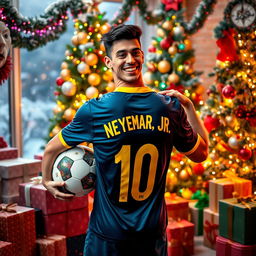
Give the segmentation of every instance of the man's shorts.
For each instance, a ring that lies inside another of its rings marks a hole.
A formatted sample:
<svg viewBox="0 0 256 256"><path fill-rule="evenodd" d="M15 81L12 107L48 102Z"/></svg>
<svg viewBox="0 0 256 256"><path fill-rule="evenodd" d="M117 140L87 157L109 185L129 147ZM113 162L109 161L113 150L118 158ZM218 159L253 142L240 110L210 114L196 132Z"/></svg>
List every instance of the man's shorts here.
<svg viewBox="0 0 256 256"><path fill-rule="evenodd" d="M136 240L114 241L108 241L101 238L96 235L92 232L88 231L85 242L84 252L84 256L167 256L167 242L165 236L161 238L155 239Z"/></svg>

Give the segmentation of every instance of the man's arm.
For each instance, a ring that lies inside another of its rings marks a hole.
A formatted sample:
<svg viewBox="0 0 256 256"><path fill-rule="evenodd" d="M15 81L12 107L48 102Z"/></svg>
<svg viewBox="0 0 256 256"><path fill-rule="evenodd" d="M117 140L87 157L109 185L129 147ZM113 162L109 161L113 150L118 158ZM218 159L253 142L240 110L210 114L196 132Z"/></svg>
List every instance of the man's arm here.
<svg viewBox="0 0 256 256"><path fill-rule="evenodd" d="M50 140L45 149L42 162L42 168L43 184L48 191L56 198L64 200L72 199L75 196L72 194L63 193L58 190L58 187L62 187L66 184L64 182L60 182L52 181L52 175L51 173L53 165L55 160L59 154L67 149L61 142L57 134L53 139Z"/></svg>
<svg viewBox="0 0 256 256"><path fill-rule="evenodd" d="M202 122L198 116L196 112L193 104L190 99L185 96L177 91L175 90L166 90L168 91L164 91L158 92L161 94L178 98L178 99L182 105L187 115L188 121L195 132L197 132L201 137L200 143L196 150L191 154L186 156L190 159L195 162L200 162L205 161L208 155L208 143L209 145L208 133Z"/></svg>

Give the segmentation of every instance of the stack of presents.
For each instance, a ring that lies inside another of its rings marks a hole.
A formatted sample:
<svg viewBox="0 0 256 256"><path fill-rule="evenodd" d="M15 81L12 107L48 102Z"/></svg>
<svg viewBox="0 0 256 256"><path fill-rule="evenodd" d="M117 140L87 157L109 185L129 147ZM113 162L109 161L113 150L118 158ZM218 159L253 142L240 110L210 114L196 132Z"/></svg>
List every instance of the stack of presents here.
<svg viewBox="0 0 256 256"><path fill-rule="evenodd" d="M41 183L41 177L39 175L41 171L41 159L30 159L18 158L18 152L16 148L5 147L0 149L0 256L48 256L83 255L83 250L86 230L87 230L89 218L88 203L88 196L78 197L69 202L56 199L45 189Z"/></svg>

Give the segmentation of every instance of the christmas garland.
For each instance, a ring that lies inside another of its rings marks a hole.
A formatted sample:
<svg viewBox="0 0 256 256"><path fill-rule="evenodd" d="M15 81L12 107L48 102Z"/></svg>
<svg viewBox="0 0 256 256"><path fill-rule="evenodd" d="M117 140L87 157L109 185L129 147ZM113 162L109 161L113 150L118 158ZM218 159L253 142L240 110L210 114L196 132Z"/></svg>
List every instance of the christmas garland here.
<svg viewBox="0 0 256 256"><path fill-rule="evenodd" d="M68 17L67 14L67 10L70 9L72 14L76 17L78 14L86 12L86 8L87 8L81 0L71 1L73 0L65 0L54 3L48 6L44 14L37 17L30 18L24 17L20 14L16 8L12 6L9 0L2 0L0 4L0 20L6 23L10 30L11 34L12 40L14 47L25 48L32 50L42 46L46 44L50 41L53 41L59 38L60 35L66 31L66 25Z"/></svg>

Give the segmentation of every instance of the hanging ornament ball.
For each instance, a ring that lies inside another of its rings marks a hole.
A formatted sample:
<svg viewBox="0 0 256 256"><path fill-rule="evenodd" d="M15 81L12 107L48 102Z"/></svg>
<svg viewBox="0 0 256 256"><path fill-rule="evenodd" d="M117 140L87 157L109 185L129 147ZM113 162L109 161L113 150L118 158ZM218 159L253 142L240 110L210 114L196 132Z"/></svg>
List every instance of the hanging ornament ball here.
<svg viewBox="0 0 256 256"><path fill-rule="evenodd" d="M178 83L180 79L178 75L175 73L173 73L168 76L168 81L172 84L177 84Z"/></svg>
<svg viewBox="0 0 256 256"><path fill-rule="evenodd" d="M187 188L183 188L181 194L181 195L183 198L188 200L191 199L192 195L193 194L191 190Z"/></svg>
<svg viewBox="0 0 256 256"><path fill-rule="evenodd" d="M90 69L89 65L87 63L83 62L81 62L77 67L78 72L81 74L87 74L91 72Z"/></svg>
<svg viewBox="0 0 256 256"><path fill-rule="evenodd" d="M74 117L76 113L76 112L73 108L69 108L65 110L64 113L63 118L67 120L67 121L71 121Z"/></svg>
<svg viewBox="0 0 256 256"><path fill-rule="evenodd" d="M100 31L103 35L104 34L109 32L111 28L110 24L106 23L100 27Z"/></svg>
<svg viewBox="0 0 256 256"><path fill-rule="evenodd" d="M71 40L73 45L76 46L79 44L78 36L76 35L74 35Z"/></svg>
<svg viewBox="0 0 256 256"><path fill-rule="evenodd" d="M170 47L172 43L172 39L168 38L163 38L165 39L161 40L160 45L162 49L167 50L168 50L169 46Z"/></svg>
<svg viewBox="0 0 256 256"><path fill-rule="evenodd" d="M238 149L240 146L239 142L240 142L236 136L231 136L228 140L228 145L233 149Z"/></svg>
<svg viewBox="0 0 256 256"><path fill-rule="evenodd" d="M107 92L113 92L115 90L115 86L114 82L110 82L108 83L106 88Z"/></svg>
<svg viewBox="0 0 256 256"><path fill-rule="evenodd" d="M235 88L230 85L226 85L222 90L222 94L225 98L232 99L235 97L236 93Z"/></svg>
<svg viewBox="0 0 256 256"><path fill-rule="evenodd" d="M61 69L60 75L62 79L66 81L67 80L70 78L70 70L68 69L63 69L62 71Z"/></svg>
<svg viewBox="0 0 256 256"><path fill-rule="evenodd" d="M91 66L96 65L98 62L98 56L96 54L92 53L91 53L87 55L86 59L86 63Z"/></svg>
<svg viewBox="0 0 256 256"><path fill-rule="evenodd" d="M59 86L60 86L66 81L64 80L60 77L59 76L56 80L56 84Z"/></svg>
<svg viewBox="0 0 256 256"><path fill-rule="evenodd" d="M90 99L98 97L99 93L98 89L96 87L90 86L92 87L88 87L86 90L86 96L89 100Z"/></svg>
<svg viewBox="0 0 256 256"><path fill-rule="evenodd" d="M162 24L162 27L167 30L171 30L172 28L172 22L168 20L166 21Z"/></svg>
<svg viewBox="0 0 256 256"><path fill-rule="evenodd" d="M232 127L235 125L236 121L234 117L232 116L226 116L225 119L228 125Z"/></svg>
<svg viewBox="0 0 256 256"><path fill-rule="evenodd" d="M86 44L88 40L87 37L88 36L87 33L83 32L79 32L77 36L78 38L78 43L81 44Z"/></svg>
<svg viewBox="0 0 256 256"><path fill-rule="evenodd" d="M220 94L225 86L225 84L221 83L217 83L216 87L218 92L220 92Z"/></svg>
<svg viewBox="0 0 256 256"><path fill-rule="evenodd" d="M178 180L177 176L174 172L170 171L168 171L166 178L166 186L168 190L169 191L173 191L174 187L178 184Z"/></svg>
<svg viewBox="0 0 256 256"><path fill-rule="evenodd" d="M65 56L71 56L73 54L68 50L65 51Z"/></svg>
<svg viewBox="0 0 256 256"><path fill-rule="evenodd" d="M157 36L161 37L161 38L165 37L165 33L163 29L159 28L157 30Z"/></svg>
<svg viewBox="0 0 256 256"><path fill-rule="evenodd" d="M93 33L95 30L95 28L91 26L88 28L88 32L89 32Z"/></svg>
<svg viewBox="0 0 256 256"><path fill-rule="evenodd" d="M187 51L192 49L192 44L190 40L189 39L185 39L184 42L185 46L185 50Z"/></svg>
<svg viewBox="0 0 256 256"><path fill-rule="evenodd" d="M113 74L111 70L112 69L108 69L103 75L103 78L104 80L109 82L113 80Z"/></svg>
<svg viewBox="0 0 256 256"><path fill-rule="evenodd" d="M62 92L65 96L70 96L70 97L75 95L77 87L76 89L76 85L69 81L65 81L67 82L64 82L61 88Z"/></svg>
<svg viewBox="0 0 256 256"><path fill-rule="evenodd" d="M173 45L169 47L168 52L170 55L175 55L177 52L177 47L174 45Z"/></svg>
<svg viewBox="0 0 256 256"><path fill-rule="evenodd" d="M200 163L199 163L194 166L193 167L193 173L196 175L202 175L203 174L205 170L204 166Z"/></svg>
<svg viewBox="0 0 256 256"><path fill-rule="evenodd" d="M217 118L212 117L211 115L207 115L204 119L204 125L208 132L210 132L215 129L219 127L220 125L220 120Z"/></svg>
<svg viewBox="0 0 256 256"><path fill-rule="evenodd" d="M55 105L55 107L53 109L53 113L56 114L60 113L62 110L62 109L59 105Z"/></svg>
<svg viewBox="0 0 256 256"><path fill-rule="evenodd" d="M52 135L54 136L58 134L61 130L62 129L58 126L55 126L52 131Z"/></svg>
<svg viewBox="0 0 256 256"><path fill-rule="evenodd" d="M181 51L185 50L185 44L181 43L178 45L178 49Z"/></svg>
<svg viewBox="0 0 256 256"><path fill-rule="evenodd" d="M66 62L62 62L61 67L61 69L68 69L68 63Z"/></svg>
<svg viewBox="0 0 256 256"><path fill-rule="evenodd" d="M151 44L148 48L148 52L155 53L156 52L156 48L152 45Z"/></svg>
<svg viewBox="0 0 256 256"><path fill-rule="evenodd" d="M164 73L166 73L170 71L171 70L171 66L170 62L167 61L167 60L163 60L158 63L158 68L159 72Z"/></svg>
<svg viewBox="0 0 256 256"><path fill-rule="evenodd" d="M184 181L187 181L188 180L190 176L187 170L181 170L179 174L179 178Z"/></svg>
<svg viewBox="0 0 256 256"><path fill-rule="evenodd" d="M238 155L241 160L245 161L249 160L252 156L252 151L248 148L243 148L239 150Z"/></svg>
<svg viewBox="0 0 256 256"><path fill-rule="evenodd" d="M143 79L146 84L151 85L153 82L152 73L147 71L147 73L146 71L143 75Z"/></svg>
<svg viewBox="0 0 256 256"><path fill-rule="evenodd" d="M148 71L155 72L157 69L155 63L151 62L149 62L145 65L147 65Z"/></svg>
<svg viewBox="0 0 256 256"><path fill-rule="evenodd" d="M88 77L88 83L92 86L96 86L100 84L101 80L100 74L99 76L97 73L91 73Z"/></svg>
<svg viewBox="0 0 256 256"><path fill-rule="evenodd" d="M186 65L185 67L185 71L187 74L191 74L195 71L193 69L190 65Z"/></svg>
<svg viewBox="0 0 256 256"><path fill-rule="evenodd" d="M184 34L184 28L181 26L177 26L173 28L173 35L175 39L176 40L181 40Z"/></svg>

